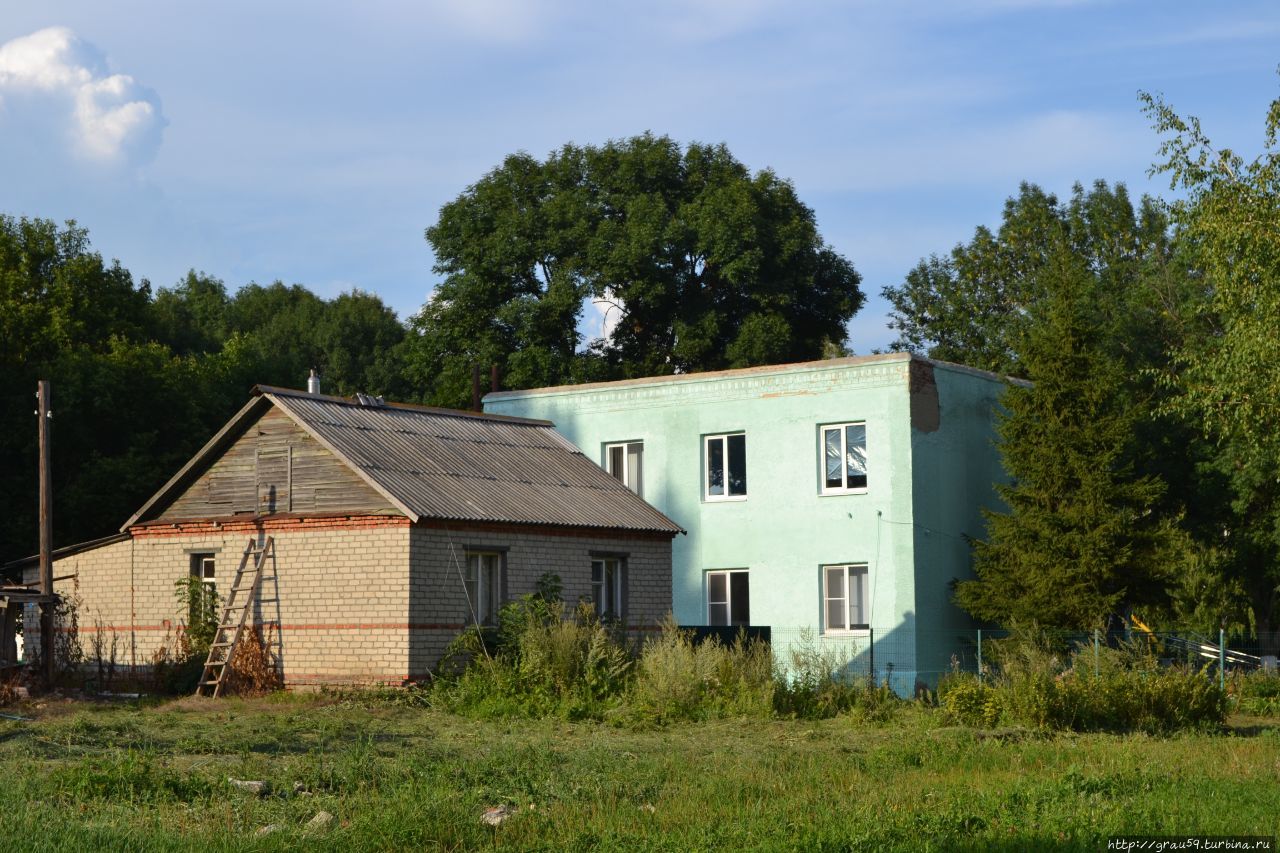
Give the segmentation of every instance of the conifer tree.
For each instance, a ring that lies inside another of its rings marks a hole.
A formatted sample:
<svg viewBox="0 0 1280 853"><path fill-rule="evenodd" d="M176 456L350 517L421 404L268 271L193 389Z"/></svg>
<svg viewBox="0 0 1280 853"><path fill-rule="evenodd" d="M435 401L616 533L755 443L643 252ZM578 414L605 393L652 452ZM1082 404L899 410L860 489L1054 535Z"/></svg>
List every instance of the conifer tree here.
<svg viewBox="0 0 1280 853"><path fill-rule="evenodd" d="M1005 392L998 432L1002 457L1011 482L999 488L1008 512L987 512L988 538L974 544L977 579L957 584L957 602L977 618L1007 625L1018 622L1079 630L1099 625L1110 615L1140 604L1160 603L1165 597L1169 558L1178 533L1175 525L1153 511L1165 488L1158 478L1135 474L1135 429L1144 409L1125 397L1133 392L1122 364L1097 331L1106 326L1108 296L1080 257L1061 240L1039 273L1045 297L1032 306L1018 344L1020 362L1031 385L1013 385Z"/></svg>

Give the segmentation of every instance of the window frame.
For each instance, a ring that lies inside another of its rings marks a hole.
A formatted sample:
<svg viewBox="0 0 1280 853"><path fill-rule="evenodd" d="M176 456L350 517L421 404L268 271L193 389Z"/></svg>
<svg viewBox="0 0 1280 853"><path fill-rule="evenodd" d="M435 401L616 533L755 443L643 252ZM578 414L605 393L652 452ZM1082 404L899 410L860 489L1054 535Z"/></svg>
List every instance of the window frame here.
<svg viewBox="0 0 1280 853"><path fill-rule="evenodd" d="M503 604L506 581L506 556L503 550L488 548L469 548L464 551L465 568L464 579L464 591L467 603L466 623L470 625L489 626L496 625L498 612ZM492 558L494 562L493 578L485 585L484 558ZM477 558L474 577L472 558ZM476 591L474 601L472 595L473 584Z"/></svg>
<svg viewBox="0 0 1280 853"><path fill-rule="evenodd" d="M706 616L706 625L711 626L731 627L736 625L745 626L750 626L750 568L736 568L734 569L714 569L704 571L704 612ZM739 623L733 620L733 598L732 575L744 575L748 578L747 597L747 620ZM726 580L725 587L725 599L723 603L726 609L726 621L722 623L713 622L711 612L712 603L711 594L711 580L712 576L724 576Z"/></svg>
<svg viewBox="0 0 1280 853"><path fill-rule="evenodd" d="M631 440L627 441L609 442L604 445L604 463L603 468L638 495L643 497L644 475L644 440ZM630 467L628 463L631 447L638 447L637 474L638 483L633 484L630 480ZM621 476L613 468L612 452L616 449L621 449L623 454Z"/></svg>
<svg viewBox="0 0 1280 853"><path fill-rule="evenodd" d="M196 619L201 618L206 602L217 601L217 565L219 561L218 551L189 551L189 576L201 581L201 600L196 600L188 595L188 624L194 623ZM209 570L206 574L206 565Z"/></svg>
<svg viewBox="0 0 1280 853"><path fill-rule="evenodd" d="M869 612L870 608L869 595L869 567L867 563L852 562L825 564L821 565L821 614L823 635L847 635L870 630ZM861 581L859 585L858 616L867 621L851 622L849 582L852 575L861 575ZM831 627L829 617L830 604L834 601L842 601L843 623L840 627ZM832 597L829 585L830 573L836 570L842 570L842 594L838 597Z"/></svg>
<svg viewBox="0 0 1280 853"><path fill-rule="evenodd" d="M749 492L747 473L746 434L745 430L703 434L702 471L702 494L704 502L739 502L747 500ZM730 493L729 476L729 438L741 436L743 440L743 469L742 473L743 493L735 495ZM711 442L719 442L721 446L721 457L723 461L724 495L711 494Z"/></svg>
<svg viewBox="0 0 1280 853"><path fill-rule="evenodd" d="M863 440L864 460L866 451L866 429L867 425L865 420L852 420L850 421L819 424L817 437L820 495L824 496L839 495L864 494L868 492L870 480L869 463L866 471L867 485L859 486L847 486L848 478L847 459L848 455L847 440L847 427L860 425L863 429ZM838 430L840 437L841 465L841 480L844 485L836 487L827 485L826 456L826 433L831 430Z"/></svg>
<svg viewBox="0 0 1280 853"><path fill-rule="evenodd" d="M625 618L627 605L626 583L627 575L626 556L617 554L591 554L591 598L595 614L600 618L620 620ZM598 564L601 568L601 578L597 581L596 570ZM613 600L607 602L601 600L607 596ZM604 607L605 602L610 606Z"/></svg>

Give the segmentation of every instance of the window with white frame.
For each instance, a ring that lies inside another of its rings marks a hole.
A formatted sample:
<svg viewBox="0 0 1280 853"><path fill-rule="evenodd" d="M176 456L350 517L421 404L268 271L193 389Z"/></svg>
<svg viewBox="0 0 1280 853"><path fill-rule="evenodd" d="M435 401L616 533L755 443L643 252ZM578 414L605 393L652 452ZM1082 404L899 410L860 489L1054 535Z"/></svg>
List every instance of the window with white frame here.
<svg viewBox="0 0 1280 853"><path fill-rule="evenodd" d="M746 466L746 438L744 432L733 434L709 435L704 438L704 457L705 463L704 486L704 498L709 501L746 499L747 491Z"/></svg>
<svg viewBox="0 0 1280 853"><path fill-rule="evenodd" d="M608 444L605 446L606 470L639 495L643 497L643 473L642 469L643 443L638 441Z"/></svg>
<svg viewBox="0 0 1280 853"><path fill-rule="evenodd" d="M866 490L868 481L866 442L866 426L864 421L821 426L821 448L823 487L823 493L846 493Z"/></svg>
<svg viewBox="0 0 1280 853"><path fill-rule="evenodd" d="M706 573L707 607L707 623L714 626L743 625L750 625L749 592L749 574L746 569L710 571Z"/></svg>
<svg viewBox="0 0 1280 853"><path fill-rule="evenodd" d="M824 585L824 632L848 631L867 627L869 623L866 607L866 593L868 570L866 565L858 564L823 566Z"/></svg>
<svg viewBox="0 0 1280 853"><path fill-rule="evenodd" d="M501 601L503 582L503 555L497 552L471 551L466 553L467 572L465 583L469 609L468 618L481 625L491 625L496 623L497 614Z"/></svg>
<svg viewBox="0 0 1280 853"><path fill-rule="evenodd" d="M624 560L619 557L593 557L592 562L592 599L595 612L599 617L621 619L625 614L625 587Z"/></svg>
<svg viewBox="0 0 1280 853"><path fill-rule="evenodd" d="M196 589L190 589L188 597L188 616L191 624L205 621L212 615L216 619L217 615L213 613L216 596L216 577L215 572L216 562L214 553L192 553L190 557L190 576L200 581L199 593Z"/></svg>

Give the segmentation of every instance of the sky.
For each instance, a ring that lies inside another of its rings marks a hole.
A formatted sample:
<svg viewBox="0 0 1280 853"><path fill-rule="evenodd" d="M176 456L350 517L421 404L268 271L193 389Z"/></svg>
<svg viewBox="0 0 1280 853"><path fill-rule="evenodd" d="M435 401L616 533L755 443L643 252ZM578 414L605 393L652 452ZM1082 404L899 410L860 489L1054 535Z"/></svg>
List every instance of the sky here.
<svg viewBox="0 0 1280 853"><path fill-rule="evenodd" d="M95 248L156 288L173 286L192 268L219 277L232 289L252 281L301 283L326 298L354 288L376 293L405 319L419 308L439 279L424 234L443 206L516 150L542 157L566 142L593 144L650 131L684 142L724 143L744 164L789 178L815 214L823 238L860 271L868 303L850 324L850 348L865 354L892 341L882 287L898 284L918 261L969 239L977 225L998 225L1004 200L1026 180L1064 196L1075 182L1122 181L1135 193L1169 195L1167 178L1147 176L1160 144L1137 100L1139 90L1162 94L1180 113L1199 116L1213 141L1252 157L1260 152L1266 108L1280 93L1280 3L1074 0L921 0L890 2L515 0L331 3L243 0L198 4L136 0L22 3L0 0L0 213L76 221L88 229Z"/></svg>

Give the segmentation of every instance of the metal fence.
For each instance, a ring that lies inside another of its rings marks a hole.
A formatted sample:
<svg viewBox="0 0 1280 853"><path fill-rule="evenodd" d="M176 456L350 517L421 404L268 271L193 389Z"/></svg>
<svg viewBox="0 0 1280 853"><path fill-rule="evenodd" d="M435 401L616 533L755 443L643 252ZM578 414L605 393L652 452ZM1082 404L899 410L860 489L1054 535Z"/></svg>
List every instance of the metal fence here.
<svg viewBox="0 0 1280 853"><path fill-rule="evenodd" d="M1127 667L1156 667L1186 666L1202 670L1224 683L1231 673L1278 669L1276 656L1280 649L1280 632L1234 635L1221 631L1215 635L1193 630L1158 631L1131 626L1126 629L1086 632L1040 631L1015 638L1011 631L996 629L953 629L901 626L885 629L870 628L837 634L819 634L810 628L772 627L769 634L774 656L781 668L793 671L818 665L849 678L861 677L888 683L899 693L909 694L923 688L933 689L947 673L971 673L983 678L995 676L1011 663L1011 657L1036 649L1043 662L1064 670L1070 667L1091 669L1098 674L1122 659Z"/></svg>

